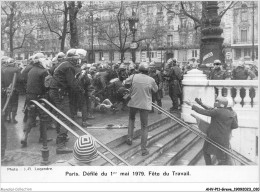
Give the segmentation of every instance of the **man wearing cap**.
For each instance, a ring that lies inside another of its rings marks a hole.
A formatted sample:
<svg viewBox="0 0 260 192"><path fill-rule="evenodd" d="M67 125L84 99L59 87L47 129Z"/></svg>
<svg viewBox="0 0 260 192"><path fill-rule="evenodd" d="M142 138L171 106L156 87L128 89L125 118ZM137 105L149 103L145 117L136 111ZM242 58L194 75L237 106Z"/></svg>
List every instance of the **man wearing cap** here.
<svg viewBox="0 0 260 192"><path fill-rule="evenodd" d="M84 90L79 84L75 77L76 73L76 67L80 62L82 57L85 57L86 51L79 49L71 49L67 52L65 61L60 64L54 71L52 80L50 85L49 95L51 100L59 110L60 110L68 116L71 117L70 104L70 92L79 92L84 95ZM68 133L66 129L61 126L56 141L57 145L56 152L58 154L70 153L73 151L65 146L67 141ZM61 117L62 121L69 125L69 123L62 115Z"/></svg>
<svg viewBox="0 0 260 192"><path fill-rule="evenodd" d="M207 137L208 137L219 144L228 149L230 149L230 141L231 133L232 129L238 128L237 118L237 114L231 108L230 110L231 103L229 104L227 97L217 97L217 98L214 104L214 108L204 107L205 109L193 105L189 102L185 101L185 103L192 107L192 110L196 111L197 113L211 117L211 121L209 127L207 131ZM211 155L215 155L217 159L219 165L232 165L231 159L229 155L224 152L210 143L206 141L204 142L203 151L204 157L206 165L213 165ZM197 99L195 101L199 103L202 107L203 105Z"/></svg>
<svg viewBox="0 0 260 192"><path fill-rule="evenodd" d="M12 123L17 123L17 120L15 119L17 114L18 104L19 97L19 93L17 89L17 82L21 80L21 75L20 70L19 68L15 66L15 60L11 58L8 58L4 67L1 68L2 75L1 79L2 83L2 88L6 90L8 90L8 88L12 83L15 72L17 74L16 79L16 81L14 89L8 105L7 110L6 108L4 119Z"/></svg>
<svg viewBox="0 0 260 192"><path fill-rule="evenodd" d="M74 144L73 153L73 159L72 159L68 161L64 160L60 160L50 166L91 166L95 160L97 160L99 156L98 156L96 144L92 137L88 135L84 135L79 137L78 138Z"/></svg>
<svg viewBox="0 0 260 192"><path fill-rule="evenodd" d="M158 91L156 92L152 92L152 102L157 102L158 106L162 107L162 103L161 100L163 96L162 90L163 86L163 82L161 73L160 71L156 69L155 64L154 62L151 62L149 66L149 76L153 78L155 81L158 87ZM151 111L153 114L154 110L154 109L153 106ZM160 110L159 112L158 110L158 114L161 114Z"/></svg>
<svg viewBox="0 0 260 192"><path fill-rule="evenodd" d="M224 80L228 78L229 78L228 73L222 69L222 65L220 60L214 60L213 66L214 64L214 66L209 75L209 79L214 80Z"/></svg>
<svg viewBox="0 0 260 192"><path fill-rule="evenodd" d="M152 98L151 91L156 92L158 91L158 87L154 79L149 76L148 74L149 68L149 64L145 62L141 62L139 66L139 71L140 73L132 75L125 80L125 84L131 84L131 90L130 95L131 99L128 103L128 107L130 107L129 114L128 136L127 141L126 141L128 145L132 145L133 133L135 125L135 116L138 111L139 111L140 115L141 127L141 154L144 156L149 154L149 151L147 149L147 143L148 131L147 127L148 121L148 114L149 112L152 108Z"/></svg>

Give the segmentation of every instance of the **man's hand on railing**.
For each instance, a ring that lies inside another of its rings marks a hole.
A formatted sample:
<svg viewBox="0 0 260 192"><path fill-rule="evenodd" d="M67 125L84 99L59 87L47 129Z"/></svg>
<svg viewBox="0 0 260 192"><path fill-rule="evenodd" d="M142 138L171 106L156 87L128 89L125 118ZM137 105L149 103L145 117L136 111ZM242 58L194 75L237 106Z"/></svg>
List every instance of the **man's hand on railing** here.
<svg viewBox="0 0 260 192"><path fill-rule="evenodd" d="M199 105L203 105L202 104L201 98L195 98L195 100Z"/></svg>

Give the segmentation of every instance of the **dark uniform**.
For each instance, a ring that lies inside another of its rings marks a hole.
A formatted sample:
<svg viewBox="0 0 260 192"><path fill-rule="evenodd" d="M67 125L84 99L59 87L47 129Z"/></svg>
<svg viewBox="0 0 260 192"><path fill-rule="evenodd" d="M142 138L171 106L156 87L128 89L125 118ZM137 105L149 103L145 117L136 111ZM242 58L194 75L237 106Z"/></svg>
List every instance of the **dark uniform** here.
<svg viewBox="0 0 260 192"><path fill-rule="evenodd" d="M162 107L162 103L161 100L163 96L163 89L162 91L163 85L163 81L162 76L160 71L156 70L154 71L150 71L149 76L153 78L155 81L158 87L158 91L156 92L152 92L152 102L157 102L158 106ZM152 108L152 112L154 112L154 108ZM158 113L160 114L161 112L159 111Z"/></svg>
<svg viewBox="0 0 260 192"><path fill-rule="evenodd" d="M21 143L25 148L27 145L27 141L28 135L31 130L31 128L35 126L36 117L39 116L40 120L40 137L39 142L43 141L44 128L46 131L49 119L47 114L32 103L29 101L34 100L39 101L39 99L44 98L46 98L46 89L44 85L44 82L45 78L48 74L47 69L45 69L39 62L34 64L31 68L28 73L27 83L26 90L26 104L28 112L28 118L24 126L24 131L23 129L24 134L22 140L21 138Z"/></svg>
<svg viewBox="0 0 260 192"><path fill-rule="evenodd" d="M226 71L222 70L219 68L218 69L214 69L210 72L209 77L209 79L214 80L223 80L227 78L228 78L228 73Z"/></svg>
<svg viewBox="0 0 260 192"><path fill-rule="evenodd" d="M69 94L75 91L76 92L84 93L84 90L83 90L75 79L76 71L75 67L77 63L77 59L68 58L68 59L57 67L54 72L52 81L51 82L50 86L49 95L52 101L56 107L68 116L71 117L70 106L70 99L69 101L70 96ZM67 140L67 135L68 131L64 128L61 128L57 137L57 142L56 140L57 146L56 153L59 154L72 152L72 150L66 149L65 144ZM68 125L69 124L67 120L62 116L59 118Z"/></svg>
<svg viewBox="0 0 260 192"><path fill-rule="evenodd" d="M235 68L232 72L232 80L246 80L250 77L251 80L255 78L256 77L254 73L250 70L245 68L246 67L242 65ZM243 105L244 103L243 98L244 100L245 94L245 89L242 87L240 90L240 96L242 99L242 100L241 104ZM249 93L250 99L251 97L251 103L255 95L255 90L252 88L250 88ZM236 97L236 91L233 87L232 92L232 97Z"/></svg>
<svg viewBox="0 0 260 192"><path fill-rule="evenodd" d="M181 85L180 83L182 79L182 72L180 68L175 64L171 69L170 67L168 74L166 74L166 77L168 77L169 93L169 95L172 101L172 106L171 110L178 110L178 99L182 93Z"/></svg>
<svg viewBox="0 0 260 192"><path fill-rule="evenodd" d="M232 72L232 79L235 80L247 80L249 76L251 80L252 79L256 78L255 77L255 74L251 71L247 69L243 66L239 66L235 68Z"/></svg>
<svg viewBox="0 0 260 192"><path fill-rule="evenodd" d="M10 63L12 64L8 64L4 67L2 67L2 88L6 89L5 90L9 87L12 82L14 74L15 74L16 72L17 76L16 82L20 81L21 77L20 70L18 67L16 67L14 63ZM16 83L14 88L13 93L10 99L10 101L5 113L5 119L8 118L7 120L10 121L12 121L12 123L17 123L16 119L15 118L17 114L18 104L19 97L19 93L17 89L17 83ZM10 118L11 116L11 120Z"/></svg>

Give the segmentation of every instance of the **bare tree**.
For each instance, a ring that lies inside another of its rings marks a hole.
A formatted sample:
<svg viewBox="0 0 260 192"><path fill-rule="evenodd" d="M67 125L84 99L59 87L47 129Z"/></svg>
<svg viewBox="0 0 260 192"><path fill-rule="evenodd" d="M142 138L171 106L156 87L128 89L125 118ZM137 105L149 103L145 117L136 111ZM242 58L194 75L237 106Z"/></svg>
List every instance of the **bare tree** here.
<svg viewBox="0 0 260 192"><path fill-rule="evenodd" d="M65 43L68 32L69 34L68 27L68 13L69 11L68 6L66 1L60 2L49 2L45 1L47 2L40 2L38 3L38 7L41 11L43 16L44 22L49 30L51 32L57 35L60 41L60 51L64 52L65 48ZM63 16L62 23L61 21L61 17Z"/></svg>
<svg viewBox="0 0 260 192"><path fill-rule="evenodd" d="M29 3L23 4L22 2L11 1L7 2L3 2L1 6L1 9L5 16L5 20L3 24L0 25L4 27L1 31L1 35L7 34L9 43L9 53L10 57L13 57L14 51L15 50L23 48L24 44L26 40L30 35L36 27L36 25L31 26L30 24L26 24L27 20L29 20L29 19L26 14L23 13L23 11L33 5L28 2ZM14 44L16 36L20 36L20 34L23 34L21 38L22 40L18 42L16 46ZM19 30L22 28L21 32Z"/></svg>

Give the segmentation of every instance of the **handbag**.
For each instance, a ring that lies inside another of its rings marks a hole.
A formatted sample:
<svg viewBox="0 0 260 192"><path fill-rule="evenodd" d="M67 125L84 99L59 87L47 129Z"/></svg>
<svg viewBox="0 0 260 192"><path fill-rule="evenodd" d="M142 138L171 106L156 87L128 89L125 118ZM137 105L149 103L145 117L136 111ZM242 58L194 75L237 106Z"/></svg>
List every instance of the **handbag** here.
<svg viewBox="0 0 260 192"><path fill-rule="evenodd" d="M124 100L128 103L131 99L132 86L134 75L135 77L135 73L132 78L132 80L130 89L129 93L125 94L123 97Z"/></svg>

